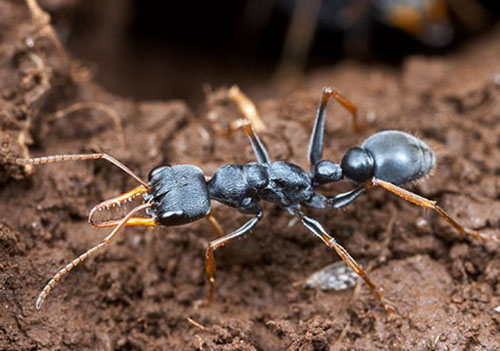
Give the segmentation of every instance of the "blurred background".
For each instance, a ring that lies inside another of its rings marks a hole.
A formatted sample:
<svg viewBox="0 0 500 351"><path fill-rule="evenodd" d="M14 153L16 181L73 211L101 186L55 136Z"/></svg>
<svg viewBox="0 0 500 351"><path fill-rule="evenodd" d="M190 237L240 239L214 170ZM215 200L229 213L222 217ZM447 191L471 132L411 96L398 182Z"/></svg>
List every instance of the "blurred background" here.
<svg viewBox="0 0 500 351"><path fill-rule="evenodd" d="M318 66L329 65L346 58L396 66L409 54L441 55L459 47L472 38L482 35L498 21L500 10L500 1L496 0L230 0L192 2L186 1L100 0L39 0L42 7L51 13L56 28L65 45L73 55L91 68L97 81L116 94L137 99L184 99L195 106L203 100L204 91L224 85L238 84L246 91L256 85L268 87L267 93L274 95L291 90L299 83L303 74Z"/></svg>

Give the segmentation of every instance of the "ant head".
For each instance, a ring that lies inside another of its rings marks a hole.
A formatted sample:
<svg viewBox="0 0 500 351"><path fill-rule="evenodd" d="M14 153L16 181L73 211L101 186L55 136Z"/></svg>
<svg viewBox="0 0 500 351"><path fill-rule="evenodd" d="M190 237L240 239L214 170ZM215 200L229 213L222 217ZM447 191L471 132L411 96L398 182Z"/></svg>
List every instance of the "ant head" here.
<svg viewBox="0 0 500 351"><path fill-rule="evenodd" d="M356 184L362 183L368 180L373 176L374 172L374 162L372 156L365 150L359 147L353 147L346 152L341 161L341 167L344 177Z"/></svg>
<svg viewBox="0 0 500 351"><path fill-rule="evenodd" d="M153 205L150 211L152 216L157 219L158 223L164 226L170 226L190 223L208 215L211 209L210 198L208 192L207 184L202 170L194 165L166 165L154 168L150 173L149 180L151 191L144 196L145 202L152 202Z"/></svg>

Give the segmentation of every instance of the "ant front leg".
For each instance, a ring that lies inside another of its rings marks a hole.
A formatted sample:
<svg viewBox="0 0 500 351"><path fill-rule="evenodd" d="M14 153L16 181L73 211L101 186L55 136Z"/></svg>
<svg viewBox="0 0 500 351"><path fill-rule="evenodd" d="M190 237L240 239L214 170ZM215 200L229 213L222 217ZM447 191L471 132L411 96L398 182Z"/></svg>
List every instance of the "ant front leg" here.
<svg viewBox="0 0 500 351"><path fill-rule="evenodd" d="M268 153L265 147L258 136L256 130L261 131L265 130L265 126L257 110L255 105L250 98L249 98L236 86L234 86L229 89L228 94L229 98L233 100L237 105L240 111L245 117L233 121L229 124L228 129L224 131L218 130L219 134L226 135L232 135L236 130L243 129L249 138L258 162L262 164L269 164L270 160Z"/></svg>
<svg viewBox="0 0 500 351"><path fill-rule="evenodd" d="M215 217L213 213L214 212L214 208L212 207L209 214L207 215L206 219L207 219L209 223L216 232L217 233L217 237L220 238L224 236L224 231L222 227L218 221Z"/></svg>
<svg viewBox="0 0 500 351"><path fill-rule="evenodd" d="M266 127L253 101L245 94L240 90L238 86L235 85L227 90L226 97L234 102L236 106L245 119L249 120L257 131L260 132L264 131ZM238 129L239 129L237 121L233 121L228 124L217 121L217 118L208 118L212 123L212 127L218 135L226 136L230 136Z"/></svg>
<svg viewBox="0 0 500 351"><path fill-rule="evenodd" d="M257 223L261 220L263 216L263 212L260 210L253 218L248 221L235 231L213 241L209 243L207 248L205 257L206 265L206 273L207 279L210 285L209 290L205 298L204 305L207 306L212 302L215 292L216 287L215 284L215 264L214 251L218 248L226 244L243 235L248 232L257 225Z"/></svg>
<svg viewBox="0 0 500 351"><path fill-rule="evenodd" d="M228 91L228 95L237 105L240 111L252 124L258 132L265 131L266 127L253 101L240 90L238 86L234 85Z"/></svg>
<svg viewBox="0 0 500 351"><path fill-rule="evenodd" d="M232 122L230 126L231 130L243 129L248 136L257 159L258 163L267 164L271 163L267 150L258 136L252 124L249 120L245 119L239 119L233 122Z"/></svg>

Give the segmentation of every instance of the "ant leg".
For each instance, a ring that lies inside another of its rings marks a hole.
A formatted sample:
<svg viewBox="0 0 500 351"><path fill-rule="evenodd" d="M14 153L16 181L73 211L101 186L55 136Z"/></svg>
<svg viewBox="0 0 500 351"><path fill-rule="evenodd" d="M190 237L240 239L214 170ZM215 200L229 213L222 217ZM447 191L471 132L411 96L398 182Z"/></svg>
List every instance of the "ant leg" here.
<svg viewBox="0 0 500 351"><path fill-rule="evenodd" d="M238 86L234 85L228 90L228 94L229 98L233 100L237 105L240 111L245 117L246 119L250 120L255 129L260 132L265 130L266 127L255 105L252 100L241 91Z"/></svg>
<svg viewBox="0 0 500 351"><path fill-rule="evenodd" d="M328 247L333 248L349 268L350 268L363 279L378 299L380 303L389 314L395 310L391 307L389 302L382 294L377 287L371 280L359 264L352 257L333 237L328 234L319 222L306 216L301 215L301 220L304 226L323 241Z"/></svg>
<svg viewBox="0 0 500 351"><path fill-rule="evenodd" d="M250 141L258 162L264 164L269 164L270 160L267 151L265 147L258 136L251 122L247 119L239 119L230 123L229 127L231 131L235 131L239 129L243 129L249 138Z"/></svg>
<svg viewBox="0 0 500 351"><path fill-rule="evenodd" d="M213 213L214 211L213 206L206 218L212 227L216 232L217 233L217 237L220 238L224 236L224 231L222 227L219 223L215 217Z"/></svg>
<svg viewBox="0 0 500 351"><path fill-rule="evenodd" d="M234 86L229 89L228 94L229 98L235 102L244 117L231 122L227 129L222 130L219 127L216 132L223 135L231 135L236 131L243 128L249 138L259 163L269 164L270 160L266 149L258 136L256 131L262 131L266 128L257 110L255 105L250 98L249 98L236 86Z"/></svg>
<svg viewBox="0 0 500 351"><path fill-rule="evenodd" d="M36 165L52 163L65 161L84 160L93 160L102 159L107 161L111 163L119 168L133 178L143 186L146 190L150 191L150 186L144 181L140 178L126 166L111 156L107 154L103 153L94 153L92 154L67 154L50 156L30 158L16 158L15 162L20 165Z"/></svg>
<svg viewBox="0 0 500 351"><path fill-rule="evenodd" d="M459 232L463 235L482 240L500 241L497 237L493 236L468 228L462 226L446 212L442 208L437 205L437 201L430 200L413 193L388 182L374 178L369 182L368 186L372 187L376 186L380 186L387 190L416 205L434 210L437 214L443 218Z"/></svg>
<svg viewBox="0 0 500 351"><path fill-rule="evenodd" d="M245 234L249 231L261 220L263 216L263 212L260 210L253 218L248 221L235 231L215 240L211 241L208 246L206 252L205 259L206 269L206 273L207 279L210 285L209 290L205 298L204 304L208 305L212 302L215 292L215 264L214 251L219 247L223 246L238 237Z"/></svg>
<svg viewBox="0 0 500 351"><path fill-rule="evenodd" d="M367 190L367 184L362 184L351 190L344 193L339 194L332 198L327 198L326 202L329 206L335 209L339 209L348 205L358 198L359 196Z"/></svg>
<svg viewBox="0 0 500 351"><path fill-rule="evenodd" d="M346 109L351 113L352 117L353 130L357 132L361 129L357 117L357 107L340 93L336 90L329 88L324 88L322 94L322 98L317 112L309 146L309 160L312 166L321 160L323 151L323 145L325 122L325 116L327 104L332 97L336 100Z"/></svg>
<svg viewBox="0 0 500 351"><path fill-rule="evenodd" d="M132 217L136 213L144 209L151 207L151 204L143 204L133 209L117 224L111 233L106 236L102 242L90 249L73 260L55 274L45 286L38 298L36 302L36 308L39 310L42 306L44 301L50 292L51 292L58 282L74 268L91 256L105 248L114 240L116 236Z"/></svg>

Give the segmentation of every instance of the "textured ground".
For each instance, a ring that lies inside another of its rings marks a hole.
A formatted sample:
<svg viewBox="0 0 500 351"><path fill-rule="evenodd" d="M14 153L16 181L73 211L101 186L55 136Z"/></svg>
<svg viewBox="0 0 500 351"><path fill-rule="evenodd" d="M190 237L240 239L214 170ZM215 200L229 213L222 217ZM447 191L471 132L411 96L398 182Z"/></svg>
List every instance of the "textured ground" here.
<svg viewBox="0 0 500 351"><path fill-rule="evenodd" d="M208 95L204 107L195 112L182 101L131 101L112 95L90 81L59 54L43 31L34 27L25 7L14 1L1 1L0 6L0 288L0 350L380 350L500 350L500 314L493 311L500 303L500 246L493 243L484 245L461 237L434 213L425 211L380 190L370 192L344 211L311 212L365 266L372 266L371 276L398 307L398 313L389 318L364 284L359 291L327 293L299 288L292 284L339 258L279 208L266 204L264 221L247 237L216 252L218 289L215 302L207 309L195 309L193 304L205 294L203 248L214 235L206 221L169 229L128 228L108 250L72 272L49 297L41 312L34 309L35 298L52 274L64 264L99 241L109 231L90 228L86 220L89 209L98 202L130 189L135 184L110 164L78 162L27 169L10 164L12 156L107 151L145 178L152 167L161 163L194 163L211 175L223 163L252 161L253 154L244 134L225 139L213 136L206 118L210 114L233 119L237 109L224 99L224 89ZM432 177L411 189L438 202L465 225L500 236L500 33L499 29L450 57L438 58L409 57L400 71L346 62L311 74L298 91L257 103L268 128L261 136L274 159L289 160L307 167L306 149L322 86L335 85L357 104L369 127L359 134L352 133L347 115L336 106L328 112L325 156L337 161L350 146L359 144L372 133L384 129L400 129L417 134L436 149L438 166ZM125 147L119 144L112 122L102 113L86 110L52 122L51 114L80 101L104 103L118 113L125 128ZM216 203L216 216L227 231L238 226L246 217ZM349 188L346 183L322 189L330 195ZM188 318L205 327L196 327Z"/></svg>

